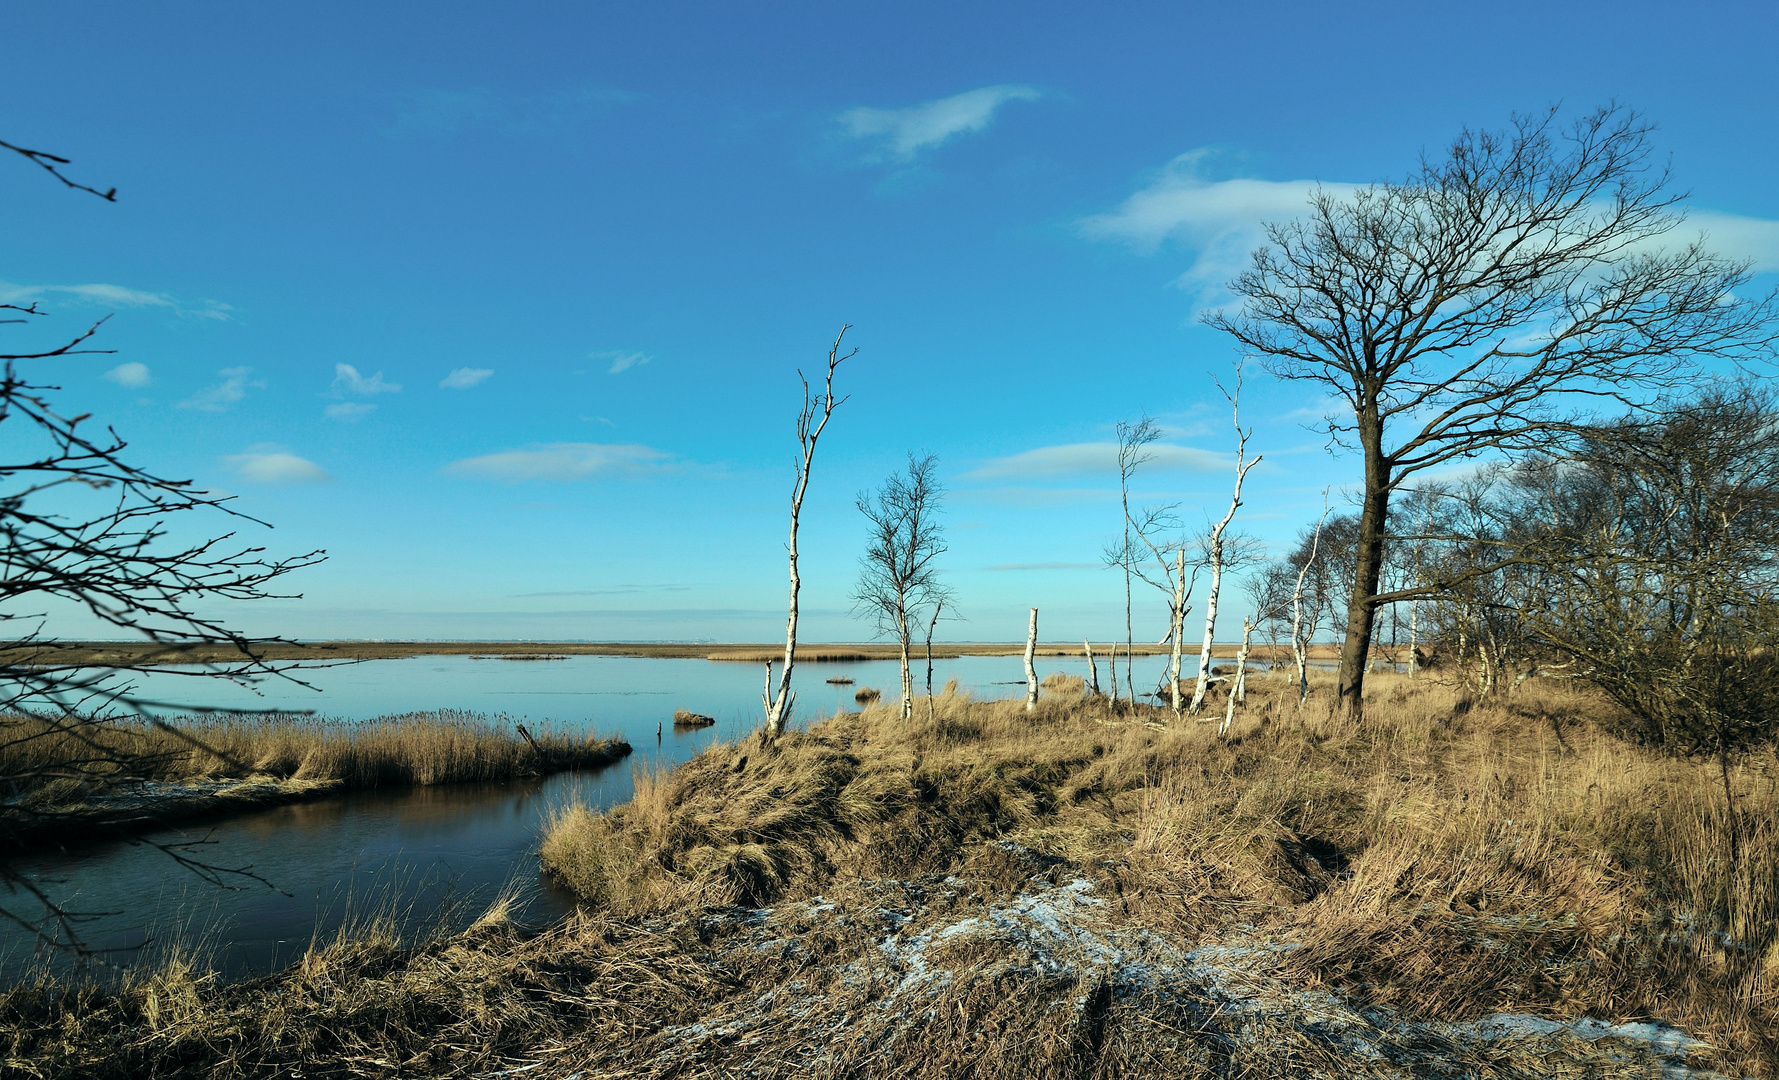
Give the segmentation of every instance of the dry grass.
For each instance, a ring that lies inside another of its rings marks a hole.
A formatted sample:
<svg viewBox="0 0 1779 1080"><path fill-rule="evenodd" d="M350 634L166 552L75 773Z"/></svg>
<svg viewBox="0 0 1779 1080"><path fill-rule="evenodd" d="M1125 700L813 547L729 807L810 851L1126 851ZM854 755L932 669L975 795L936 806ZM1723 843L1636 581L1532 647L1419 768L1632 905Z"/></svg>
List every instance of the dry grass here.
<svg viewBox="0 0 1779 1080"><path fill-rule="evenodd" d="M1601 730L1602 705L1563 685L1529 683L1507 704L1476 703L1428 680L1376 676L1369 728L1354 732L1257 678L1229 742L1210 724L1164 722L1165 710L1112 717L1102 701L976 702L951 693L904 724L892 706L839 716L779 741L719 744L672 772L639 775L635 800L604 815L571 808L546 837L545 865L589 900L585 916L529 940L494 919L472 933L401 951L386 938L330 943L281 976L229 988L177 969L106 990L38 985L0 996L0 1026L10 1057L46 1076L466 1075L534 1065L526 1077L1377 1076L1648 1076L1662 1066L1635 1043L1552 1025L1484 1039L1465 1023L1504 1010L1555 1018L1660 1019L1692 1032L1691 1065L1772 1077L1779 1066L1779 842L1773 757L1750 760L1733 776L1745 829L1740 866L1727 866L1728 824L1714 770L1621 743Z"/></svg>
<svg viewBox="0 0 1779 1080"><path fill-rule="evenodd" d="M178 722L178 734L134 721L58 728L30 718L0 718L0 775L11 780L6 802L0 805L0 833L11 846L33 843L49 830L62 843L83 825L149 827L189 812L212 812L226 805L237 809L330 791L497 780L609 764L631 750L622 739L585 738L548 730L532 733L470 713L446 711L351 723L296 716L201 718ZM238 789L218 784L239 780Z"/></svg>

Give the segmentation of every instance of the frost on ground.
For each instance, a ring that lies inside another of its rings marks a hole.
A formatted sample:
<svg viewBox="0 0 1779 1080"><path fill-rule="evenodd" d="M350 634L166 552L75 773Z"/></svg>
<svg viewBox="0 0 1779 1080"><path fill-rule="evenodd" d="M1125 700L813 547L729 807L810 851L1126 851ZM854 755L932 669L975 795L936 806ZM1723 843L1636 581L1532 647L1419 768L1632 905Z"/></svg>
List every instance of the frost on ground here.
<svg viewBox="0 0 1779 1080"><path fill-rule="evenodd" d="M865 883L863 903L822 898L772 909L733 909L707 915L702 928L714 963L739 975L739 991L699 1021L660 1032L648 1063L628 1075L720 1076L933 1075L1512 1077L1717 1076L1686 1064L1700 1044L1679 1030L1656 1024L1499 1014L1465 1022L1411 1020L1386 1009L1360 1007L1333 993L1287 982L1277 972L1293 945L1259 939L1253 927L1235 926L1212 939L1185 944L1139 926L1117 925L1092 881L1055 873L1034 875L1008 900L986 901L957 876L909 883Z"/></svg>

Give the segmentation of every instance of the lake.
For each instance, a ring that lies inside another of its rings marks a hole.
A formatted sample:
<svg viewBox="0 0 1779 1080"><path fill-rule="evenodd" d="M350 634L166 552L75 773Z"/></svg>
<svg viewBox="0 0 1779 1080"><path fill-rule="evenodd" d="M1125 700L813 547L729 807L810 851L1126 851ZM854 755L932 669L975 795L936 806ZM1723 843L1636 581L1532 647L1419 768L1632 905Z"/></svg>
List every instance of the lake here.
<svg viewBox="0 0 1779 1080"><path fill-rule="evenodd" d="M745 736L760 722L764 664L605 656L519 661L461 656L426 656L342 665L303 673L315 690L273 680L252 691L218 682L172 677L139 679L139 692L200 707L314 711L325 717L354 720L442 709L468 709L502 722L625 737L635 749L633 757L602 770L507 782L351 793L152 834L158 842L202 841L193 852L212 865L249 869L266 883L236 879L231 889L205 882L153 847L117 840L68 852L13 858L10 865L55 899L90 916L78 928L87 945L114 950L114 962L149 961L174 944L201 947L224 974L235 977L277 969L352 918L396 910L411 926L466 925L505 887L519 891L522 921L541 923L566 915L574 899L541 877L535 853L550 815L576 800L602 809L630 798L634 768L676 765L714 741ZM798 725L851 708L857 687L877 687L894 700L900 680L895 661L801 663L795 671ZM934 660L934 688L951 679L983 700L1024 695L1023 660L1015 656ZM49 956L20 927L0 926L0 977L15 978ZM1140 692L1158 685L1166 657L1137 657L1134 680ZM675 708L714 716L713 728L676 733L670 722ZM1039 658L1038 671L1087 675L1083 658ZM7 907L24 913L29 897L8 895ZM924 693L924 666L917 668L917 693ZM851 678L854 685L829 685L829 678Z"/></svg>

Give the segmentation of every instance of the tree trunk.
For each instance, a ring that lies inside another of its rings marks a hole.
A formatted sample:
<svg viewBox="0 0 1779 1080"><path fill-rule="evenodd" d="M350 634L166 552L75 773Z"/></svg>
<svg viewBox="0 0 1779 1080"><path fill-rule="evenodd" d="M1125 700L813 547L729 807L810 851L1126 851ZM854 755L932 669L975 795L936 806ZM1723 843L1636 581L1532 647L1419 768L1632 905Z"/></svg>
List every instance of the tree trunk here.
<svg viewBox="0 0 1779 1080"><path fill-rule="evenodd" d="M1245 703L1245 676L1253 626L1251 619L1244 617L1242 644L1238 652L1235 669L1226 705L1225 716L1219 730L1219 736L1226 738L1231 727L1237 705Z"/></svg>
<svg viewBox="0 0 1779 1080"><path fill-rule="evenodd" d="M1209 685L1213 637L1223 568L1221 527L1213 536L1210 553L1211 580L1206 599L1206 621L1199 659L1197 681L1189 709L1195 716L1202 707Z"/></svg>
<svg viewBox="0 0 1779 1080"><path fill-rule="evenodd" d="M901 716L904 721L911 719L913 710L912 689L910 633L905 615L898 611L898 635L900 650L901 700Z"/></svg>
<svg viewBox="0 0 1779 1080"><path fill-rule="evenodd" d="M1098 696L1102 693L1098 676L1097 663L1092 652L1089 640L1084 638L1084 653L1090 669L1090 683L1091 691L1094 696Z"/></svg>
<svg viewBox="0 0 1779 1080"><path fill-rule="evenodd" d="M1027 713L1034 711L1038 697L1038 683L1034 663L1038 621L1038 608L1034 607L1030 610L1030 619L1024 659L1028 690L1026 708Z"/></svg>
<svg viewBox="0 0 1779 1080"><path fill-rule="evenodd" d="M1410 601L1410 651L1408 665L1408 674L1412 678L1418 674L1419 667L1418 658L1418 599Z"/></svg>
<svg viewBox="0 0 1779 1080"><path fill-rule="evenodd" d="M1363 694L1366 665L1370 654L1376 614L1373 598L1377 595L1384 557L1384 540L1389 498L1389 466L1381 451L1382 427L1374 400L1360 414L1358 430L1365 461L1365 483L1355 554L1355 573L1348 606L1345 637L1342 644L1337 681L1338 709L1349 723L1363 723Z"/></svg>
<svg viewBox="0 0 1779 1080"><path fill-rule="evenodd" d="M942 600L936 602L928 626L925 640L926 686L929 705L929 722L933 721L936 715L932 684L933 684L933 668L931 647L934 632L943 604Z"/></svg>
<svg viewBox="0 0 1779 1080"><path fill-rule="evenodd" d="M1118 679L1116 668L1116 662L1117 644L1115 640L1111 643L1109 656L1110 690L1110 703L1114 711L1119 702Z"/></svg>
<svg viewBox="0 0 1779 1080"><path fill-rule="evenodd" d="M1177 718L1182 711L1182 697L1179 685L1182 657L1183 636L1185 615L1185 585L1184 546L1178 549L1173 594L1171 638L1171 655L1169 671L1169 688L1172 710Z"/></svg>

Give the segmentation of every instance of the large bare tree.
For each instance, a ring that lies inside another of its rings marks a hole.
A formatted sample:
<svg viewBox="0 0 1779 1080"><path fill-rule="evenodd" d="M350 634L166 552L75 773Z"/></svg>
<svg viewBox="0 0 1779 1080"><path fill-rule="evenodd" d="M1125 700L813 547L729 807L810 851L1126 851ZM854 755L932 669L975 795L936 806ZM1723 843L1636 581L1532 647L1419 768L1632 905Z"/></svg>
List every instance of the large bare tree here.
<svg viewBox="0 0 1779 1080"><path fill-rule="evenodd" d="M856 503L871 527L854 596L856 608L874 618L879 634L894 634L899 644L903 720L913 717L911 656L912 628L928 610L936 621L939 607L946 598L935 561L947 550L939 512L944 490L936 477L937 457L931 454L919 458L910 451L905 471L893 474L874 492L861 492Z"/></svg>
<svg viewBox="0 0 1779 1080"><path fill-rule="evenodd" d="M841 356L844 335L852 324L845 324L830 347L821 393L812 394L808 379L798 372L803 391L803 401L796 424L800 453L796 463L796 477L792 490L788 545L789 591L785 654L782 671L774 689L770 661L767 665L766 689L763 695L766 739L775 739L783 733L791 718L794 695L791 689L798 626L800 587L798 540L801 510L808 488L812 463L817 443L835 409L847 399L834 397L833 376L839 365L857 353L855 349Z"/></svg>
<svg viewBox="0 0 1779 1080"><path fill-rule="evenodd" d="M1649 125L1630 109L1610 105L1561 127L1555 113L1515 118L1506 132L1464 130L1441 158L1426 158L1404 182L1373 183L1348 194L1318 189L1300 218L1266 225L1267 242L1231 286L1240 309L1210 313L1207 323L1230 334L1277 377L1316 385L1339 401L1330 432L1361 453L1363 473L1358 533L1338 679L1339 707L1354 722L1363 717L1363 680L1379 607L1437 589L1425 584L1381 594L1379 584L1392 493L1412 475L1479 454L1532 446L1567 428L1581 406L1607 397L1636 407L1710 357L1740 358L1769 345L1771 301L1743 298L1748 266L1710 253L1702 240L1680 237L1683 200L1652 160Z"/></svg>

